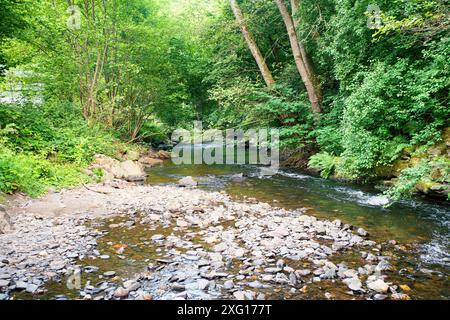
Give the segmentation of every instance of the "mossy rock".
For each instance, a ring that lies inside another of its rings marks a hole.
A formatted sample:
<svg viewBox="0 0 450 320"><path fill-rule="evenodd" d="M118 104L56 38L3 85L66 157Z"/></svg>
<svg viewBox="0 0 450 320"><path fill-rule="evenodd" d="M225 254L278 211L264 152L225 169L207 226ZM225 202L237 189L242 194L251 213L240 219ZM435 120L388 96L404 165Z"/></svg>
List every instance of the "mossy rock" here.
<svg viewBox="0 0 450 320"><path fill-rule="evenodd" d="M441 171L440 168L433 168L430 174L430 178L433 180L437 180L441 178L443 176Z"/></svg>
<svg viewBox="0 0 450 320"><path fill-rule="evenodd" d="M448 197L448 196L450 192L450 185L446 184L439 183L426 179L425 179L418 182L415 187L417 191L427 195L439 197Z"/></svg>
<svg viewBox="0 0 450 320"><path fill-rule="evenodd" d="M442 138L447 147L450 148L450 127L446 127L448 128L445 128L443 134L442 133Z"/></svg>
<svg viewBox="0 0 450 320"><path fill-rule="evenodd" d="M439 156L447 153L447 147L445 142L444 142L433 145L429 149L428 147L427 153L432 156Z"/></svg>
<svg viewBox="0 0 450 320"><path fill-rule="evenodd" d="M430 189L436 184L427 179L421 179L415 186L415 187L418 191L423 193L428 194Z"/></svg>
<svg viewBox="0 0 450 320"><path fill-rule="evenodd" d="M380 167L375 168L376 175L379 177L384 178L398 177L401 173L401 171L409 167L410 167L410 162L409 160L397 159L391 165Z"/></svg>

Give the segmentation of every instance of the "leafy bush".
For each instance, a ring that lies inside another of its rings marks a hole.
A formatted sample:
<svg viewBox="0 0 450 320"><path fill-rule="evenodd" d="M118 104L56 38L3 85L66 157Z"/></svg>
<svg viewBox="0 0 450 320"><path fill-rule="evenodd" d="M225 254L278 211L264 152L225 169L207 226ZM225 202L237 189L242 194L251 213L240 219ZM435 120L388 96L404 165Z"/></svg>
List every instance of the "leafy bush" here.
<svg viewBox="0 0 450 320"><path fill-rule="evenodd" d="M22 191L32 196L37 196L45 192L49 186L60 188L78 185L82 182L86 182L90 179L80 173L80 168L74 165L64 164L56 164L33 154L16 153L4 147L0 149L0 190L6 193L12 193L16 191Z"/></svg>
<svg viewBox="0 0 450 320"><path fill-rule="evenodd" d="M170 132L170 128L166 125L155 120L150 120L145 122L142 128L141 128L139 136L142 141L156 145L166 142L169 136Z"/></svg>
<svg viewBox="0 0 450 320"><path fill-rule="evenodd" d="M332 126L328 126L315 130L316 141L322 150L328 153L336 155L340 155L343 151L342 144L342 135L339 128Z"/></svg>
<svg viewBox="0 0 450 320"><path fill-rule="evenodd" d="M327 153L318 153L320 154L313 155L310 159L308 165L309 168L315 169L320 171L321 177L325 178L329 178L335 171L336 167L338 163L338 158L331 155Z"/></svg>
<svg viewBox="0 0 450 320"><path fill-rule="evenodd" d="M431 169L430 163L425 160L421 160L416 166L409 168L404 169L401 174L394 186L385 193L392 199L397 200L404 198L410 197L417 183L430 173Z"/></svg>
<svg viewBox="0 0 450 320"><path fill-rule="evenodd" d="M115 150L114 142L119 141L113 135L99 126L89 126L80 115L79 110L72 103L50 102L41 106L29 105L0 105L0 128L4 128L0 134L8 147L17 152L28 152L40 155L44 158L53 158L58 161L76 163L80 165L85 165L91 161L93 156L97 153L114 154ZM7 132L5 128L10 128Z"/></svg>
<svg viewBox="0 0 450 320"><path fill-rule="evenodd" d="M124 147L114 135L99 126L89 126L84 120L75 106L70 103L62 103L50 102L42 106L28 105L0 105L0 190L6 193L21 191L33 196L41 195L49 187L59 188L64 187L75 186L90 179L81 173L81 169L89 163L95 154L99 153L114 155Z"/></svg>

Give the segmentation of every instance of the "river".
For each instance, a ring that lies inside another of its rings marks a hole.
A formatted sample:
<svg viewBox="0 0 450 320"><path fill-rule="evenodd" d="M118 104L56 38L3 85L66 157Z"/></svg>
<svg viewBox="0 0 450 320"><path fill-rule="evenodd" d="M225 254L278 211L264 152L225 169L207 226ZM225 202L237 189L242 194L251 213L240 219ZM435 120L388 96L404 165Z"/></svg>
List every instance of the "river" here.
<svg viewBox="0 0 450 320"><path fill-rule="evenodd" d="M236 199L252 198L288 209L308 208L308 214L325 219L339 219L345 223L363 227L370 233L372 239L379 242L393 240L408 246L408 254L402 256L398 266L399 277L407 277L414 292L413 298L426 299L448 299L450 295L449 281L450 259L449 247L450 221L450 207L448 202L423 198L395 202L388 207L384 206L386 199L381 192L372 187L338 182L315 177L298 171L282 169L276 175L260 177L258 167L246 165L175 165L169 160L162 166L153 168L149 171L148 184L171 184L186 176L191 176L200 182L198 187L218 191L223 190Z"/></svg>
<svg viewBox="0 0 450 320"><path fill-rule="evenodd" d="M389 263L393 267L387 275L388 281L400 286L402 292L406 292L411 299L450 299L449 275L450 271L449 238L450 229L449 225L450 207L448 202L421 198L396 202L386 207L387 198L373 187L338 182L319 178L295 170L281 169L275 175L260 177L260 168L248 165L175 165L168 159L162 165L148 169L148 185L174 185L183 177L190 176L198 181L200 189L225 192L235 200L243 200L247 203L266 202L274 207L292 210L305 208L307 215L330 221L338 219L344 223L363 228L370 233L369 239L385 245L372 249L390 258ZM72 260L83 267L82 290L67 289L66 280L46 283L44 293L32 295L22 291L12 294L15 299L77 299L91 291L92 296L99 294L110 297L122 279L139 279L141 285L157 299L173 298L170 279L179 272L184 272L188 280L197 281L198 269L190 260L184 265L173 264L158 266L158 259L184 259L163 243L157 244L150 240L154 237L182 237L190 243L189 248L197 246L208 248L200 234L206 231L192 228L182 231L170 225L149 225L141 220L145 216L135 216L132 209L131 214L123 214L105 219L95 219L85 225L98 230L102 236L98 237L97 255L107 255L107 259L90 256L79 261ZM306 291L296 290L286 285L271 285L266 289L260 290L269 299L324 299L324 293L332 294L335 299L364 299L366 295L353 295L341 281L328 280L316 283L310 281L303 287ZM337 264L344 262L353 268L367 263L358 250L345 250L330 257L330 261ZM175 187L160 187L175 193L170 197L181 204L187 202L181 198L191 195L190 191ZM202 290L197 290L192 293L195 299L211 299L217 296L207 294ZM308 261L288 261L294 269L312 267ZM227 271L236 274L242 272L245 265L237 260L238 264L231 265ZM121 195L127 204L135 199L142 199L142 194ZM39 222L51 229L53 224L33 220L38 229L29 234L46 232L39 229ZM148 281L146 271L153 266L157 266ZM108 271L113 271L117 278L104 278ZM229 228L235 222L223 222L221 227ZM158 200L157 193L150 197L144 193L145 198ZM230 297L213 290L222 298ZM82 237L80 246L85 241L93 241ZM56 249L64 253L68 248ZM124 256L118 251L125 248ZM46 245L37 243L39 248Z"/></svg>

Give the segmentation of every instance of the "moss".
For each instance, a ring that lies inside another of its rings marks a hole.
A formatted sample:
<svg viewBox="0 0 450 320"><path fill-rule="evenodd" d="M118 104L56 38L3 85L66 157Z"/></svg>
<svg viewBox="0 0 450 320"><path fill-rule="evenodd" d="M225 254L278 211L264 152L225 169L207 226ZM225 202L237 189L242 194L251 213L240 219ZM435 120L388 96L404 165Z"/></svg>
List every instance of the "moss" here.
<svg viewBox="0 0 450 320"><path fill-rule="evenodd" d="M398 177L404 169L408 168L411 165L409 160L397 159L391 164L393 165L384 166L375 168L376 175L381 178L387 178Z"/></svg>
<svg viewBox="0 0 450 320"><path fill-rule="evenodd" d="M431 181L427 179L423 179L416 183L415 188L418 191L423 193L428 194L430 190L436 183L434 183Z"/></svg>

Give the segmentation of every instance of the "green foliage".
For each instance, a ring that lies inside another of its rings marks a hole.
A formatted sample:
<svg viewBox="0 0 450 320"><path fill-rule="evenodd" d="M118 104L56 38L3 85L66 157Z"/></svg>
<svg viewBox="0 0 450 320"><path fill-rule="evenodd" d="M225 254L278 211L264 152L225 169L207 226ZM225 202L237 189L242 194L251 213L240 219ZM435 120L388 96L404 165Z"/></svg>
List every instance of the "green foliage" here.
<svg viewBox="0 0 450 320"><path fill-rule="evenodd" d="M160 144L165 142L170 133L169 128L164 124L155 120L151 121L146 121L142 128L139 135L141 140L144 142L149 143L156 145Z"/></svg>
<svg viewBox="0 0 450 320"><path fill-rule="evenodd" d="M417 183L430 173L431 169L431 165L426 161L424 160L419 162L416 166L409 168L404 169L394 187L388 190L386 193L389 197L395 200L398 200L406 197L410 197Z"/></svg>
<svg viewBox="0 0 450 320"><path fill-rule="evenodd" d="M442 130L448 123L449 116L450 60L447 11L445 1L437 0L392 1L384 0L376 3L380 8L381 28L369 29L368 22L372 18L367 11L370 0L322 0L318 1L303 1L297 17L301 22L297 33L305 45L321 82L324 96L323 112L318 119L312 118L304 92L292 59L286 34L279 15L269 1L240 1L250 28L277 81L277 87L270 91L264 89L253 59L227 7L223 7L219 16L211 22L215 29L210 46L214 63L207 79L212 85L209 96L219 104L209 119L213 125L224 122L231 125L274 126L280 128L282 146L293 149L316 145L320 151L319 155L311 159L311 163L329 177L331 169L351 179L366 181L377 178L375 169L394 163L404 148L417 145L432 145L440 139ZM335 168L331 159L334 155L342 158L339 167ZM265 15L273 20L266 20L260 16ZM269 24L273 31L266 32ZM234 24L234 30L228 27Z"/></svg>
<svg viewBox="0 0 450 320"><path fill-rule="evenodd" d="M17 66L17 71L26 71L27 77L13 79L14 72L2 79L3 90L13 85L28 88L39 84L46 102L42 107L27 105L0 107L0 140L8 152L22 156L21 164L41 169L40 161L85 166L96 152L114 154L117 138L155 144L163 143L176 127L192 127L192 120L203 120L206 126L220 128L276 127L280 129L282 148L316 150L319 154L311 158L310 166L322 171L324 178L336 173L362 182L376 178L377 168L391 165L406 147L432 145L440 139L442 130L448 126L449 111L450 66L448 4L446 0L378 0L381 26L373 29L368 28L370 0L332 0L300 1L298 36L305 47L323 93L322 114L313 117L304 86L297 72L285 26L273 0L243 0L239 2L249 28L277 83L275 87L267 89L252 55L245 42L227 1L179 0L94 1L87 7L76 1L82 11L81 30L67 29L67 2L18 0L16 7L6 0L0 0L0 58L10 67ZM403 189L393 194L405 195L423 170L411 169L402 175ZM26 177L41 176L52 182L45 170L36 169L38 173L28 173ZM23 181L11 166L8 181ZM23 187L4 186L4 191Z"/></svg>
<svg viewBox="0 0 450 320"><path fill-rule="evenodd" d="M100 153L111 155L115 155L120 147L120 142L116 137L100 126L90 126L86 123L77 109L70 103L62 103L50 102L40 106L28 104L20 105L16 104L0 105L0 190L6 193L11 193L15 191L22 191L34 196L40 195L50 187L59 188L73 186L89 180L81 171L92 159L95 154Z"/></svg>
<svg viewBox="0 0 450 320"><path fill-rule="evenodd" d="M45 192L49 186L60 188L74 186L83 182L87 182L89 178L81 173L78 167L74 165L55 163L39 156L27 153L16 153L4 147L0 147L0 190L6 193L11 193L15 191L22 191L32 196L37 196Z"/></svg>
<svg viewBox="0 0 450 320"><path fill-rule="evenodd" d="M339 159L327 153L319 153L314 155L310 158L310 159L308 163L308 167L314 169L319 170L320 172L321 177L328 179L335 171L336 167L339 163Z"/></svg>
<svg viewBox="0 0 450 320"><path fill-rule="evenodd" d="M0 127L4 126L0 134L5 144L15 151L20 152L27 152L41 155L44 158L50 158L62 162L70 162L82 165L88 164L96 153L114 154L116 150L111 142L118 139L99 126L89 126L83 119L76 108L70 103L49 102L41 106L37 106L29 104L20 105L12 104L0 106Z"/></svg>

